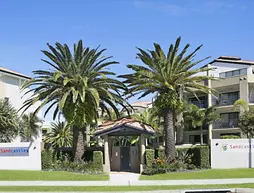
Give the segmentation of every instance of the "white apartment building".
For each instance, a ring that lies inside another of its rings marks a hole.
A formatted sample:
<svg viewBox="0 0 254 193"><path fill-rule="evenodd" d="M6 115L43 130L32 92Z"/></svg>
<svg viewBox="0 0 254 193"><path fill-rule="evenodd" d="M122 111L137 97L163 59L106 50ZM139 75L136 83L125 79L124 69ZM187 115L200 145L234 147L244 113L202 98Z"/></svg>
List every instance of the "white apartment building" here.
<svg viewBox="0 0 254 193"><path fill-rule="evenodd" d="M210 126L204 126L204 142L208 142L210 138L217 139L224 135L238 135L243 137L241 131L238 126L239 115L240 109L235 110L233 105L235 101L239 99L243 99L247 103L249 107L254 105L254 61L244 60L238 57L225 56L221 56L208 64L204 67L210 67L215 69L207 73L210 76L218 77L220 79L217 81L208 81L204 83L215 89L220 93L215 96L208 95L200 92L196 92L199 98L188 96L189 102L194 104L201 108L207 108L208 106L215 105L217 106L216 111L220 116L221 119L212 125ZM184 131L184 143L200 143L200 130L192 130L190 131Z"/></svg>
<svg viewBox="0 0 254 193"><path fill-rule="evenodd" d="M19 109L22 107L23 103L29 96L30 95L23 96L26 91L28 91L28 89L21 91L21 87L24 82L31 79L32 78L25 75L8 69L1 67L0 68L0 98L9 101L15 109ZM34 112L37 107L38 107L38 104L37 104L28 109L25 113L27 113ZM41 141L42 139L41 132L37 140ZM42 117L42 112L39 112L38 115L41 119ZM18 139L14 141L18 141L21 139ZM20 116L21 112L19 112Z"/></svg>

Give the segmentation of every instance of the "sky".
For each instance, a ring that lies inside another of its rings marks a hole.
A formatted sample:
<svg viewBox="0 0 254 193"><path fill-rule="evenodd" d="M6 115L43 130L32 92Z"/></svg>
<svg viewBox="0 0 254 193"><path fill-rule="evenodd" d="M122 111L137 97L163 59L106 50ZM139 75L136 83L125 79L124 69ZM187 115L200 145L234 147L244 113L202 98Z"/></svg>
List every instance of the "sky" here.
<svg viewBox="0 0 254 193"><path fill-rule="evenodd" d="M40 50L47 50L47 43L54 44L55 42L66 43L71 46L79 40L82 39L85 46L106 48L105 56L114 56L114 59L121 63L110 68L119 75L131 72L126 66L128 64L142 64L136 59L137 47L144 49L153 49L153 43L159 43L165 51L180 35L182 38L182 47L189 42L191 45L190 51L203 44L202 48L197 54L195 59L198 60L211 55L211 59L206 62L208 62L222 55L238 56L247 60L254 60L254 27L253 22L254 14L253 10L254 4L254 0L134 0L53 0L36 1L32 0L9 0L0 2L0 66L34 77L32 71L40 69L49 69L49 66L39 59L45 58ZM149 97L143 100L150 100Z"/></svg>

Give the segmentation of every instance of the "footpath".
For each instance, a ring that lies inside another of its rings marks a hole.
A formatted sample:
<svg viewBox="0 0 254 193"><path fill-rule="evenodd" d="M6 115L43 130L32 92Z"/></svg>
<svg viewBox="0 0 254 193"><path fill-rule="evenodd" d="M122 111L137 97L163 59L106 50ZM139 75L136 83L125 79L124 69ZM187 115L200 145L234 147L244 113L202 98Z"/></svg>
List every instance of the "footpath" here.
<svg viewBox="0 0 254 193"><path fill-rule="evenodd" d="M200 180L202 179L184 180L139 180L139 174L127 173L111 173L109 181L0 181L0 186L85 186L142 186L149 186L182 185L204 185L227 184L235 184L254 183L254 178L217 179L208 179ZM226 189L221 189L221 193L226 190L229 190L234 193L254 193L254 189L235 189L230 188L230 189L224 188ZM146 191L146 193L187 193L187 190L162 190L160 191ZM200 189L196 192L203 192ZM210 189L211 192L216 189ZM192 192L195 190L191 190L188 192ZM129 193L135 193L133 192L128 192ZM215 190L218 191L218 189ZM120 193L122 192L117 192Z"/></svg>

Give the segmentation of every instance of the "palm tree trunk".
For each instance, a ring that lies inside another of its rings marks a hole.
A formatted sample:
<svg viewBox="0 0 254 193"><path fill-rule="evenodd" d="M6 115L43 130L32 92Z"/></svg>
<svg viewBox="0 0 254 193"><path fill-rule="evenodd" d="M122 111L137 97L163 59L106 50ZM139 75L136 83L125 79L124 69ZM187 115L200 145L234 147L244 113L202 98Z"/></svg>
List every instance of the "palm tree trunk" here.
<svg viewBox="0 0 254 193"><path fill-rule="evenodd" d="M183 118L183 114L182 110L178 110L174 113L176 113L176 144L183 144L183 133L184 129ZM178 95L180 103L182 103L183 99L183 88L180 86L177 91L178 93Z"/></svg>
<svg viewBox="0 0 254 193"><path fill-rule="evenodd" d="M83 161L82 157L84 153L84 146L83 131L82 129L74 128L73 131L73 152L74 162L78 163L82 163Z"/></svg>
<svg viewBox="0 0 254 193"><path fill-rule="evenodd" d="M201 125L200 130L200 144L203 145L203 127Z"/></svg>
<svg viewBox="0 0 254 193"><path fill-rule="evenodd" d="M176 144L180 145L183 144L183 133L184 129L183 118L183 112L176 112L176 125L175 123L176 131Z"/></svg>
<svg viewBox="0 0 254 193"><path fill-rule="evenodd" d="M169 108L164 110L164 123L165 139L165 155L168 157L174 158L176 153L175 142L174 130L173 125L173 114L171 109Z"/></svg>
<svg viewBox="0 0 254 193"><path fill-rule="evenodd" d="M86 141L87 147L90 147L90 125L87 125L86 128Z"/></svg>

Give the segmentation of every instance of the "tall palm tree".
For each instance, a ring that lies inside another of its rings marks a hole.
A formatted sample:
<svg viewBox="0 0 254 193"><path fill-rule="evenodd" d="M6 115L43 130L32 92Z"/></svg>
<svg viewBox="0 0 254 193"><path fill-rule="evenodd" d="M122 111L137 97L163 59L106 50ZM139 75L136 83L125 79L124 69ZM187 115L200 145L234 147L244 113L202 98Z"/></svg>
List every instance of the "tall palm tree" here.
<svg viewBox="0 0 254 193"><path fill-rule="evenodd" d="M0 142L9 142L17 136L19 129L19 122L17 112L15 108L7 101L0 99Z"/></svg>
<svg viewBox="0 0 254 193"><path fill-rule="evenodd" d="M37 138L39 134L39 131L42 125L42 121L43 122L38 116L33 114L34 113L30 113L28 114L23 114L21 118L21 123L22 129L20 134L23 139L23 140L28 141L32 140L32 136L33 137Z"/></svg>
<svg viewBox="0 0 254 193"><path fill-rule="evenodd" d="M200 144L203 145L203 126L205 126L211 124L220 118L218 113L215 112L216 110L217 109L213 106L209 107L205 109L201 109L197 106L193 104L189 104L191 105L187 105L187 107L184 113L184 119L186 127L192 128L196 128L200 130Z"/></svg>
<svg viewBox="0 0 254 193"><path fill-rule="evenodd" d="M109 107L113 108L117 115L119 114L116 105L118 103L125 107L125 100L121 97L120 92L126 90L125 84L111 77L116 74L107 69L113 64L119 64L115 61L108 61L113 57L105 57L102 55L106 49L99 50L98 48L92 49L83 46L81 39L78 44L74 44L74 50L72 54L67 44L56 43L54 47L48 44L50 51L42 51L48 59L43 61L51 66L54 69L48 70L40 70L34 71L35 76L32 80L23 85L23 88L33 87L29 92L35 92L30 99L26 100L22 108L24 111L38 101L41 101L41 105L35 110L35 114L44 106L46 106L45 116L54 106L53 118L55 119L58 113L61 112L67 121L73 128L73 148L74 160L77 162L82 162L82 156L84 152L84 141L83 136L86 126L97 120L99 107L108 112Z"/></svg>
<svg viewBox="0 0 254 193"><path fill-rule="evenodd" d="M71 147L72 145L73 138L71 128L69 124L65 122L52 122L51 125L50 132L46 134L45 138L42 140L46 143L52 144L50 145L53 147Z"/></svg>
<svg viewBox="0 0 254 193"><path fill-rule="evenodd" d="M197 74L201 72L207 72L211 68L200 68L192 69L198 64L208 58L196 61L193 61L195 54L202 46L202 45L189 54L185 55L190 45L190 44L185 45L182 51L178 54L181 37L178 37L174 45L170 45L167 55L164 53L159 44L154 43L154 50L150 50L146 51L142 49L138 48L139 52L137 56L143 63L145 65L128 65L128 68L132 69L134 73L123 75L119 77L127 79L124 82L128 84L129 89L127 93L132 96L142 93L141 98L151 93L158 94L154 104L163 112L165 139L165 155L175 157L175 146L174 125L173 112L176 111L179 106L182 102L184 92L190 92L195 94L195 89L207 93L212 91L205 85L201 83L208 79L212 79L214 78ZM181 117L180 115L175 117Z"/></svg>

